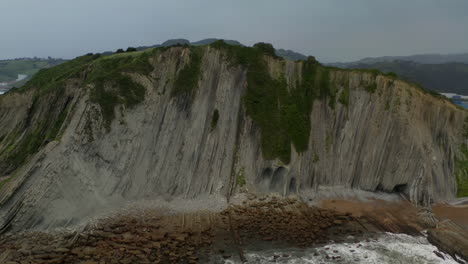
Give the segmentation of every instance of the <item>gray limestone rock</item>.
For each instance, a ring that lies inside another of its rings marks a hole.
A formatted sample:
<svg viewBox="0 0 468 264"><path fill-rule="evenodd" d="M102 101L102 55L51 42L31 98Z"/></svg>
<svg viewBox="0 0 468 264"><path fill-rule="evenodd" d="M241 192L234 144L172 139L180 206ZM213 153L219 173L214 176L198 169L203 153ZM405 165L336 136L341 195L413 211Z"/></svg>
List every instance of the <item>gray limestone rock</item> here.
<svg viewBox="0 0 468 264"><path fill-rule="evenodd" d="M371 73L332 70L329 77L340 93L344 88L350 88L349 105L337 104L335 109L330 108L327 100L315 100L311 116L311 132L307 151L298 154L292 146L291 163L285 164L278 160L267 160L262 157L260 127L247 115L242 99L247 87L246 67L232 65L221 51L206 46L202 61L201 76L194 96L170 96L175 76L189 59L187 48L175 47L151 58L154 69L150 75L131 74L132 79L146 88L145 101L131 109L116 107L116 115L109 132L104 128L99 106L89 100L89 86L78 79L68 81L65 91L52 106L72 105L60 130L61 138L48 144L16 170L0 165L10 179L0 190L0 230L18 230L26 228L47 228L71 226L85 219L121 207L124 202L164 198L169 201L174 198L190 199L201 196L229 197L241 189L235 183L240 174L245 178L245 189L251 192L266 193L274 192L285 195L313 190L321 186L340 186L373 191L399 192L415 202L424 204L452 199L456 192L454 161L463 138L463 123L468 113L445 100L434 97L405 82L380 75L375 78ZM39 122L50 114L50 101L37 102L33 113L29 113L34 95L32 91L21 93L10 93L0 97L0 137L0 153L8 148L6 138L14 128L33 118L32 122ZM290 88L300 79L301 63L267 58L268 67L272 76L285 76ZM375 81L377 89L375 93L366 92L364 84ZM220 115L216 125L213 129L211 122L216 109Z"/></svg>

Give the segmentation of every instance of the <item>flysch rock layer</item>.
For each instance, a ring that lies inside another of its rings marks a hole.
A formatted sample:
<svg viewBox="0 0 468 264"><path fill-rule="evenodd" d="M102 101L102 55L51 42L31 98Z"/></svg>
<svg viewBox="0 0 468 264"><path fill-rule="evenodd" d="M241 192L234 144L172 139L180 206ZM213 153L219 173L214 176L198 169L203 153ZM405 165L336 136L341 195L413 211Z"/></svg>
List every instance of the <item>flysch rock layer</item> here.
<svg viewBox="0 0 468 264"><path fill-rule="evenodd" d="M405 82L380 75L375 78L369 72L331 70L330 79L340 92L348 84L350 93L348 106L338 103L335 109L330 108L327 100L315 100L311 116L311 132L307 151L298 154L292 146L291 163L285 164L279 160L267 160L262 156L260 128L247 114L242 99L247 87L247 69L242 66L233 66L222 51L209 47L204 47L198 88L193 96L170 96L174 81L180 69L190 61L189 48L175 47L149 58L154 68L150 75L131 74L131 78L146 88L145 100L132 109L115 108L116 115L109 132L104 128L99 106L90 101L89 85L84 85L83 76L68 81L65 91L58 97L36 102L35 113L30 113L34 91L7 94L0 97L0 136L5 136L19 124L26 122L38 122L47 116L53 101L57 112L65 105L71 105L62 129L60 141L50 142L18 169L4 176L12 178L0 190L0 229L4 231L31 228L43 229L73 225L88 217L120 207L124 201L138 201L144 199L190 199L202 196L229 197L241 189L237 185L239 177L245 178L246 184L241 188L250 192L288 194L314 190L321 186L340 186L373 191L402 192L415 203L427 203L452 199L455 194L454 159L463 141L463 124L467 112L442 99L434 97ZM301 62L283 61L271 58L265 58L272 77L284 76L291 88L300 78ZM363 86L375 80L377 91L370 94ZM219 121L213 130L211 122L216 108L219 113ZM7 146L0 144L0 151Z"/></svg>

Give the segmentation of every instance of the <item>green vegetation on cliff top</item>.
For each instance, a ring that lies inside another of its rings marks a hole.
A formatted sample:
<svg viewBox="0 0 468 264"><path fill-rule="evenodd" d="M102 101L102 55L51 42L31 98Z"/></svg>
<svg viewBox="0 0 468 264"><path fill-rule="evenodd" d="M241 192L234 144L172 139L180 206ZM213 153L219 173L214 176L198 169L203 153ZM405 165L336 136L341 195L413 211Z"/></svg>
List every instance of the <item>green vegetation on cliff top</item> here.
<svg viewBox="0 0 468 264"><path fill-rule="evenodd" d="M440 64L425 64L402 60L396 60L392 61L382 61L371 63L361 63L348 66L351 68L373 68L378 69L384 72L394 72L406 80L414 82L420 83L425 87L433 91L452 93L465 94L468 86L468 65L465 63L447 62Z"/></svg>
<svg viewBox="0 0 468 264"><path fill-rule="evenodd" d="M468 197L468 149L467 145L463 144L460 149L460 150L462 157L457 158L455 161L455 174L457 182L457 196L460 197Z"/></svg>
<svg viewBox="0 0 468 264"><path fill-rule="evenodd" d="M468 197L468 146L464 143L460 148L460 156L456 158L455 163L455 174L457 182L457 197ZM466 117L464 121L464 127L463 135L466 141L468 138L468 117Z"/></svg>
<svg viewBox="0 0 468 264"><path fill-rule="evenodd" d="M248 114L261 129L261 143L263 156L267 159L279 158L284 163L289 164L292 144L299 153L307 150L311 128L310 117L314 100L320 98L334 97L334 93L331 89L328 70L312 59L303 62L302 81L297 83L295 88L289 90L284 77L275 78L271 77L264 56L274 56L274 49L270 44L258 43L253 48L229 45L220 40L210 45L213 47L225 51L233 64L239 64L247 67L247 80L248 84L246 93L243 99Z"/></svg>
<svg viewBox="0 0 468 264"><path fill-rule="evenodd" d="M0 60L0 82L12 82L16 80L19 74L24 74L29 76L33 76L36 73L43 68L49 68L64 62L64 60L60 59L56 59L48 58L50 59L28 58L23 59L7 60ZM18 82L13 84L18 87Z"/></svg>
<svg viewBox="0 0 468 264"><path fill-rule="evenodd" d="M23 87L17 90L21 92L36 86L36 97L51 91L56 91L65 88L66 82L73 78L78 78L86 72L84 84L94 84L91 93L91 101L100 105L105 127L109 129L111 123L115 116L114 110L117 105L124 105L127 107L132 107L143 101L145 94L145 88L139 84L134 82L129 75L130 73L149 74L153 68L149 61L150 56L154 53L154 49L142 52L135 52L121 53L110 56L102 57L98 54L89 54L64 63L58 66L40 71Z"/></svg>
<svg viewBox="0 0 468 264"><path fill-rule="evenodd" d="M177 96L183 94L193 96L195 92L198 87L198 82L200 78L201 70L202 53L202 49L195 47L189 47L190 51L190 57L188 62L183 69L181 69L176 78L173 89L171 92L172 96Z"/></svg>
<svg viewBox="0 0 468 264"><path fill-rule="evenodd" d="M144 100L146 91L144 87L132 80L129 74L134 73L147 75L153 70L153 66L150 64L149 59L152 53L150 50L143 52L135 52L118 54L100 59L95 62L89 75L86 82L94 84L94 87L91 92L91 101L100 105L103 118L105 123L105 127L109 130L112 121L115 117L115 106L122 105L129 108L133 107Z"/></svg>
<svg viewBox="0 0 468 264"><path fill-rule="evenodd" d="M39 96L34 97L33 102L29 111L28 120L24 126L16 127L14 133L11 133L5 140L8 145L0 153L0 158L4 163L4 173L8 173L19 166L31 155L35 153L46 143L56 139L59 135L60 130L65 120L69 110L69 101L63 101L61 97L63 93L57 93L47 98L50 100L45 110L44 116L48 116L39 121L33 121L33 112L38 111L39 103ZM62 107L57 111L56 107ZM22 140L17 140L20 136Z"/></svg>
<svg viewBox="0 0 468 264"><path fill-rule="evenodd" d="M32 88L36 88L36 92L41 94L45 93L49 91L63 88L67 80L75 77L79 77L79 73L86 69L86 66L91 62L99 58L99 55L93 55L89 54L84 56L79 57L73 60L68 61L60 65L50 68L45 69L41 69L37 74L22 87L17 89L13 89L9 91L13 91L16 90L21 92L28 90Z"/></svg>
<svg viewBox="0 0 468 264"><path fill-rule="evenodd" d="M9 92L26 92L34 88L33 102L29 112L26 127L17 127L14 132L4 139L7 145L0 154L0 158L3 162L7 173L21 165L31 155L35 153L45 144L58 138L60 130L69 110L70 104L63 105L59 103L64 94L66 84L73 78L83 77L83 84L92 84L91 101L100 105L105 128L110 129L110 125L115 116L114 110L117 105L123 105L127 107L132 107L143 101L145 94L145 88L128 77L130 73L149 74L153 69L148 59L154 51L150 50L145 52L132 52L105 57L89 54L64 63L58 66L41 70L23 87L14 89ZM47 118L37 121L32 121L35 115L39 115L38 105L40 100L46 100L50 101L45 110ZM60 106L64 109L54 109Z"/></svg>

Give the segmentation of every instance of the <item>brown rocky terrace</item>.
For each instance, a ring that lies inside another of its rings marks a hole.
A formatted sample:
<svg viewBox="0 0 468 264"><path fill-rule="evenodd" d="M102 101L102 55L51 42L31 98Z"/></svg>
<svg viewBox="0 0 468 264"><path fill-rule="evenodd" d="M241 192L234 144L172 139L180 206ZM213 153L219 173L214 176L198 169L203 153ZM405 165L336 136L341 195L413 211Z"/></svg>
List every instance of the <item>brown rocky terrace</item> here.
<svg viewBox="0 0 468 264"><path fill-rule="evenodd" d="M221 212L204 212L168 214L156 209L146 209L130 215L126 214L105 218L78 230L51 233L39 232L29 232L3 236L0 241L0 260L4 263L12 264L39 263L85 263L89 264L110 263L220 263L224 258L238 262L245 260L243 249L254 243L265 243L276 246L312 247L326 243L332 240L337 242L348 239L359 243L359 239L372 240L372 234L383 232L407 233L413 235L421 235L421 230L433 227L434 223L417 208L406 202L389 203L379 200L363 203L355 201L333 200L324 200L319 207L311 206L295 198L282 198L275 196L266 196L258 197L251 195L245 200L237 204L233 204ZM433 237L443 241L447 239L453 243L453 237L445 236L444 230L451 230L446 227L431 230ZM340 256L330 254L330 257L339 262ZM467 251L455 252L460 256ZM458 243L464 237L459 235ZM368 234L364 239L362 234Z"/></svg>

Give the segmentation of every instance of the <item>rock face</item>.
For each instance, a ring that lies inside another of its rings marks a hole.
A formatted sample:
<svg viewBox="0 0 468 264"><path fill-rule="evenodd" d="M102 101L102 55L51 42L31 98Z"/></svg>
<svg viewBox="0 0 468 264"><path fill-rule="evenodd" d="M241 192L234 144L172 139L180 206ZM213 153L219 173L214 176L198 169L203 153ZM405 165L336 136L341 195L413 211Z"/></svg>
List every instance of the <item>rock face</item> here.
<svg viewBox="0 0 468 264"><path fill-rule="evenodd" d="M254 261L246 253L251 247L267 246L271 248L277 247L279 242L285 245L305 249L331 243L354 243L356 252L363 245L372 245L380 232L418 233L424 226L417 226L417 218L413 217L409 223L416 226L407 226L395 218L382 218L376 219L370 215L354 216L350 213L340 213L333 210L312 207L291 197L284 198L273 195L267 195L256 198L243 199L242 204L234 204L222 212L201 212L166 215L157 210L134 211L129 215L115 215L111 218L99 220L78 231L63 230L59 232L22 232L0 237L0 262L16 261L15 263L181 263L222 263L224 258L236 263ZM346 259L346 256L340 256L337 251L327 247L321 252L315 252L314 257L321 256L326 259ZM366 257L360 251L347 258L351 261ZM392 210L387 206L380 204L379 213L385 215ZM406 217L415 209L400 214ZM290 254L283 253L282 258L291 258ZM279 258L280 254L275 254L275 259ZM348 250L355 251L348 245Z"/></svg>
<svg viewBox="0 0 468 264"><path fill-rule="evenodd" d="M391 77L365 72L330 69L328 78L336 94L348 93L346 98L327 97L314 101L310 117L310 133L306 150L297 153L293 145L289 163L276 159L265 159L262 150L261 128L248 113L243 99L249 84L247 66L233 64L224 50L210 46L196 47L202 51L199 76L194 92L174 95L173 91L178 77L191 62L193 47L176 47L159 50L147 58L153 69L145 74L128 71L122 73L145 90L144 99L131 106L126 104L110 105L113 118L106 129L106 109L104 104L95 103L95 83L87 83L97 62L92 62L61 84L60 93L50 89L43 91L36 87L0 96L0 170L0 215L0 229L47 228L72 225L84 218L121 205L123 201L137 201L143 199L184 197L188 199L208 195L229 197L240 189L263 193L276 192L286 195L316 188L321 185L350 187L374 191L402 192L414 202L427 203L453 198L456 192L454 161L464 140L464 121L468 113L445 100L432 96L405 82ZM301 74L305 62L286 61L264 55L264 59L271 77L284 79L290 91L302 81ZM19 146L28 146L28 152L22 156L13 155Z"/></svg>
<svg viewBox="0 0 468 264"><path fill-rule="evenodd" d="M463 259L464 261L468 261L468 244L467 231L449 221L441 222L437 228L428 230L428 239L432 244L436 245L439 249L444 251L448 253L456 259L459 258Z"/></svg>

